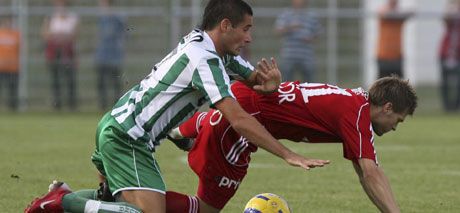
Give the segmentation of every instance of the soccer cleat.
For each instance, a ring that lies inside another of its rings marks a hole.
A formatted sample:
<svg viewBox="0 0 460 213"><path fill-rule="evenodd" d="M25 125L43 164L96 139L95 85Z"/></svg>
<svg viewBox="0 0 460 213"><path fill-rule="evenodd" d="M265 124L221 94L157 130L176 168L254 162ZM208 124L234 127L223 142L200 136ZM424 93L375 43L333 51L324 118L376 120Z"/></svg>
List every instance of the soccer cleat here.
<svg viewBox="0 0 460 213"><path fill-rule="evenodd" d="M167 136L167 140L168 139L174 143L178 148L184 151L190 151L194 143L194 141L193 139L185 138L180 139L176 139L172 137L168 134Z"/></svg>
<svg viewBox="0 0 460 213"><path fill-rule="evenodd" d="M71 193L69 186L63 182L59 182L55 180L49 187L49 192L45 195L41 197L34 199L23 212L28 213L63 213L64 211L62 204L62 199L65 194Z"/></svg>

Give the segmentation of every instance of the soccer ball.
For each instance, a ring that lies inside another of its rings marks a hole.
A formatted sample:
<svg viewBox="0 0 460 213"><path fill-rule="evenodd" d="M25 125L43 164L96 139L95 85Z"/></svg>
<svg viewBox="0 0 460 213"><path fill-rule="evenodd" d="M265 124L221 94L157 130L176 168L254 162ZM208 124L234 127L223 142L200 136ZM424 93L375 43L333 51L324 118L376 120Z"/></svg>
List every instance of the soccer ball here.
<svg viewBox="0 0 460 213"><path fill-rule="evenodd" d="M291 213L291 211L289 207L287 202L281 197L275 194L269 193L263 193L255 196L249 200L245 207L244 212L245 213Z"/></svg>

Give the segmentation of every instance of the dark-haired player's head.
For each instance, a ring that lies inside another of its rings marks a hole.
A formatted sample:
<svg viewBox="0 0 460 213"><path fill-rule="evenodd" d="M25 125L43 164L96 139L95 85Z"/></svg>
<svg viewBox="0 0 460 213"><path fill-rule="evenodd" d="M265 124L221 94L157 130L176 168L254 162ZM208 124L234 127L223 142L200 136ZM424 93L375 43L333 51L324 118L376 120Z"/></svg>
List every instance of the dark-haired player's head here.
<svg viewBox="0 0 460 213"><path fill-rule="evenodd" d="M398 123L403 121L407 115L413 115L414 111L417 106L417 96L414 89L407 80L401 79L395 76L379 78L369 89L369 97L371 105L371 119L374 131L379 136L391 130L395 130Z"/></svg>
<svg viewBox="0 0 460 213"><path fill-rule="evenodd" d="M253 12L251 6L245 2L241 0L210 0L206 6L203 14L202 21L200 28L203 30L210 30L214 28L221 23L222 20L227 19L231 22L234 28L243 21L245 16L250 15L248 16L253 16Z"/></svg>
<svg viewBox="0 0 460 213"><path fill-rule="evenodd" d="M253 23L253 13L251 7L245 2L241 0L210 0L205 8L201 25L201 29L205 31L210 35L218 54L222 56L227 54L230 55L239 55L241 51L246 45L250 43L252 39L251 34L251 30Z"/></svg>

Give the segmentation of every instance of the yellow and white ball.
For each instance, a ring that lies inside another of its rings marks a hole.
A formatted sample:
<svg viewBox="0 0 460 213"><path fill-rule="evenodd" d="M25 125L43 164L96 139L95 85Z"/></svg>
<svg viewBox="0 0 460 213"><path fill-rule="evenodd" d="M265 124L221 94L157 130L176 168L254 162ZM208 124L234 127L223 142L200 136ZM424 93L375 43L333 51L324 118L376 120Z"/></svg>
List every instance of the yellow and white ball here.
<svg viewBox="0 0 460 213"><path fill-rule="evenodd" d="M281 197L275 194L271 193L263 193L255 196L249 200L245 207L244 212L245 213L291 213L291 211L289 207L287 202Z"/></svg>

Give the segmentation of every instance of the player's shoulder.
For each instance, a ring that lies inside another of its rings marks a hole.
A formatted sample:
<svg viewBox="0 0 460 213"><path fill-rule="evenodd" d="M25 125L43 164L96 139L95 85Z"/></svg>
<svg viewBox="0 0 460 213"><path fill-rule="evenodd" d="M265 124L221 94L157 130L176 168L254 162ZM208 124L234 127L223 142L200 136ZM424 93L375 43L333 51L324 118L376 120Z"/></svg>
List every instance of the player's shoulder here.
<svg viewBox="0 0 460 213"><path fill-rule="evenodd" d="M329 98L330 103L334 103L338 106L344 111L355 112L361 108L366 106L369 102L368 92L361 88L342 88L335 85L326 84L323 86L324 90L320 92L322 92L329 95L325 96Z"/></svg>
<svg viewBox="0 0 460 213"><path fill-rule="evenodd" d="M356 119L365 120L369 120L370 116L370 104L368 96L368 93L361 88L358 88L354 89L350 89L353 95L344 105L347 109L344 116L351 116L349 117L350 119L351 117L354 122Z"/></svg>
<svg viewBox="0 0 460 213"><path fill-rule="evenodd" d="M198 65L199 64L205 64L209 62L213 62L222 63L219 61L221 61L220 57L215 53L204 48L198 43L193 42L195 43L191 43L185 47L184 47L180 50L179 54L185 54L190 61L194 64Z"/></svg>
<svg viewBox="0 0 460 213"><path fill-rule="evenodd" d="M181 40L181 44L185 45L182 50L186 53L189 57L199 61L206 61L210 59L214 59L219 60L221 59L215 50L214 46L210 40L203 32L198 30L194 30L186 36Z"/></svg>
<svg viewBox="0 0 460 213"><path fill-rule="evenodd" d="M347 89L350 91L356 96L364 99L367 100L369 99L369 95L367 91L360 87L356 88L350 89Z"/></svg>
<svg viewBox="0 0 460 213"><path fill-rule="evenodd" d="M197 58L219 58L218 54L215 51L209 50L205 48L198 43L193 43L184 48L183 51L187 53L189 55L191 55Z"/></svg>
<svg viewBox="0 0 460 213"><path fill-rule="evenodd" d="M369 101L369 96L367 91L360 87L358 88L352 88L344 89L350 94L351 94L350 98L347 99L347 104L351 107L359 108L364 105L368 105Z"/></svg>
<svg viewBox="0 0 460 213"><path fill-rule="evenodd" d="M218 65L223 65L222 59L215 53L212 52L204 49L197 49L194 51L190 51L189 50L188 55L194 62L199 64Z"/></svg>
<svg viewBox="0 0 460 213"><path fill-rule="evenodd" d="M341 125L348 126L348 128L350 124L356 125L357 121L366 121L370 122L370 103L366 100L359 96L352 96L352 97L340 103L340 109L338 109L340 115L337 120Z"/></svg>

